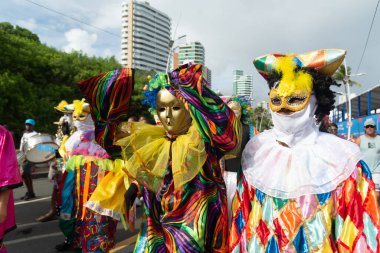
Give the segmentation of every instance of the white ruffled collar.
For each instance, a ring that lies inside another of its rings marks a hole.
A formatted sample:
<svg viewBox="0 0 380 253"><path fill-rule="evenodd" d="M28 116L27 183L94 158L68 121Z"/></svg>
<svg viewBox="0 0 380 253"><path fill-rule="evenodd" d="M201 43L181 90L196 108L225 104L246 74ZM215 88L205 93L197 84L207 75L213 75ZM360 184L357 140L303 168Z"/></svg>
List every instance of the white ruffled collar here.
<svg viewBox="0 0 380 253"><path fill-rule="evenodd" d="M282 146L276 141L277 135L275 130L266 131L256 136L247 143L242 155L242 166L244 174L249 184L263 192L271 196L281 198L296 198L304 195L325 193L334 190L339 184L350 176L361 156L359 147L355 144L342 139L330 134L319 132L317 128L313 126L302 139L290 148Z"/></svg>

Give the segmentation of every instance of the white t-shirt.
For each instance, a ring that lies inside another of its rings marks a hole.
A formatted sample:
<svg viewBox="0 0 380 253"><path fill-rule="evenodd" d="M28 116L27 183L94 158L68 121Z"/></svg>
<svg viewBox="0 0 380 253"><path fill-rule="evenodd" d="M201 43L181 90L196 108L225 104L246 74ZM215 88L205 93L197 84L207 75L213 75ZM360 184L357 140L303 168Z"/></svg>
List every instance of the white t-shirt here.
<svg viewBox="0 0 380 253"><path fill-rule="evenodd" d="M39 133L37 133L37 132L33 130L32 132L25 132L22 137L21 139L20 146L20 152L21 150L24 154L26 152L25 147L25 143L27 143L29 138Z"/></svg>

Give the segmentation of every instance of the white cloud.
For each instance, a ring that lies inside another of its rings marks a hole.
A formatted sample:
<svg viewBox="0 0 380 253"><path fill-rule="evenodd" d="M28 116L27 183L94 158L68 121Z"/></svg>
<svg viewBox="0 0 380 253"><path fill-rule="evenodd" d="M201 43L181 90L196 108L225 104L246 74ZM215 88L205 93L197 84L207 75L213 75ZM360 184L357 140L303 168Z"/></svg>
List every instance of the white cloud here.
<svg viewBox="0 0 380 253"><path fill-rule="evenodd" d="M64 51L69 52L73 50L78 51L82 51L87 54L89 55L93 55L97 52L96 51L93 47L94 44L97 40L97 34L93 33L91 34L88 32L84 30L78 28L74 28L65 33L65 36L68 42L68 44L63 47Z"/></svg>
<svg viewBox="0 0 380 253"><path fill-rule="evenodd" d="M18 23L19 26L26 28L29 30L34 31L38 26L35 19L34 18L30 18L26 20L19 20Z"/></svg>

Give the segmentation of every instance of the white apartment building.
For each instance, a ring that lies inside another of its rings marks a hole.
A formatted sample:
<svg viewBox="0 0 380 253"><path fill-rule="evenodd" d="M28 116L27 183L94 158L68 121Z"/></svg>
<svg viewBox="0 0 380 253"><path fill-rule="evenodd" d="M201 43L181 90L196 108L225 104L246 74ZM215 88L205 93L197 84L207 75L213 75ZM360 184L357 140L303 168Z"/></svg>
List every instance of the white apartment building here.
<svg viewBox="0 0 380 253"><path fill-rule="evenodd" d="M181 65L186 63L201 64L203 65L203 69L202 73L203 77L207 82L209 87L211 88L212 72L206 65L205 67L205 51L204 47L200 42L196 41L185 44L179 45L177 50L178 51L174 53L173 58L173 68L176 68Z"/></svg>
<svg viewBox="0 0 380 253"><path fill-rule="evenodd" d="M169 50L171 39L171 21L169 16L153 7L146 1L142 1L130 0L130 1L122 3L122 27L121 56L121 62L123 66L146 70L165 71L169 54Z"/></svg>
<svg viewBox="0 0 380 253"><path fill-rule="evenodd" d="M244 96L248 99L251 99L253 95L253 76L251 75L244 75L244 72L241 70L236 70L234 71L233 72L233 95L240 96Z"/></svg>

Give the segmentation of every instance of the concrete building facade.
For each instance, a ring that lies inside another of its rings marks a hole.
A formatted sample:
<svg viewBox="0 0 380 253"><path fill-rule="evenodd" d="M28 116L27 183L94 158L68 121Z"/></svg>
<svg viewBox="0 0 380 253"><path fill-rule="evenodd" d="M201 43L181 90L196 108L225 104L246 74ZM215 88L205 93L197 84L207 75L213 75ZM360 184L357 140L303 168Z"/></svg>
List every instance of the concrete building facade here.
<svg viewBox="0 0 380 253"><path fill-rule="evenodd" d="M248 99L252 99L253 94L253 76L251 75L244 75L244 72L241 70L236 70L234 71L233 72L233 95L240 96L244 96Z"/></svg>
<svg viewBox="0 0 380 253"><path fill-rule="evenodd" d="M121 52L121 62L123 66L146 70L165 71L169 54L169 48L171 40L171 21L169 16L153 7L147 2L131 0L130 1L122 3L122 29Z"/></svg>
<svg viewBox="0 0 380 253"><path fill-rule="evenodd" d="M180 45L178 48L178 60L180 65L189 62L191 62L204 65L205 63L205 50L203 46L200 42L195 41L187 44Z"/></svg>
<svg viewBox="0 0 380 253"><path fill-rule="evenodd" d="M205 65L205 51L204 47L200 42L196 41L190 43L179 45L176 50L177 51L173 53L173 69L177 68L181 65L188 63L198 64L202 64L203 65L203 69L202 73L203 77L207 82L209 86L210 87L211 87L212 75L212 71L206 66Z"/></svg>

